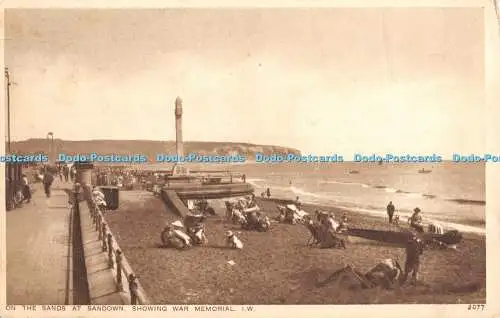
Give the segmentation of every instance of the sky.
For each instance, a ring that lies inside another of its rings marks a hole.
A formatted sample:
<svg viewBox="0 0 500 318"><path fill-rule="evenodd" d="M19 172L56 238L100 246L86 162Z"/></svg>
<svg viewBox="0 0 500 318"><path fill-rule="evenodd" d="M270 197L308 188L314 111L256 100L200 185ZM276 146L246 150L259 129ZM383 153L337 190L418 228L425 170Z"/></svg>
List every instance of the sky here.
<svg viewBox="0 0 500 318"><path fill-rule="evenodd" d="M485 123L484 36L483 11L479 8L423 8L229 9L105 9L101 10L41 9L7 9L5 13L5 62L10 69L12 81L11 102L12 139L44 138L50 130L56 138L68 140L109 139L175 140L174 102L177 95L183 99L183 140L246 142L287 146L318 155L344 152L443 153L480 153L484 151L486 131Z"/></svg>

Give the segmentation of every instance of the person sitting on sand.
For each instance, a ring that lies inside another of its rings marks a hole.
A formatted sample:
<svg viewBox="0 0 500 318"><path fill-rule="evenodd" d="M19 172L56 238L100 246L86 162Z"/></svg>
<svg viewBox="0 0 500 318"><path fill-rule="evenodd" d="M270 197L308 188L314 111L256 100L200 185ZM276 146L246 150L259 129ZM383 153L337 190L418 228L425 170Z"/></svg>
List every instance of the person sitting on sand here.
<svg viewBox="0 0 500 318"><path fill-rule="evenodd" d="M232 220L233 223L236 224L238 223L241 224L246 222L246 219L244 214L241 209L236 208L231 212L233 213Z"/></svg>
<svg viewBox="0 0 500 318"><path fill-rule="evenodd" d="M276 220L280 222L284 222L286 218L286 207L282 206L279 206L277 207L278 211L278 215L276 216Z"/></svg>
<svg viewBox="0 0 500 318"><path fill-rule="evenodd" d="M228 247L235 249L242 249L243 247L243 243L236 237L232 231L227 231L226 234L226 243Z"/></svg>
<svg viewBox="0 0 500 318"><path fill-rule="evenodd" d="M321 211L317 209L314 212L314 214L316 218L316 222L321 223Z"/></svg>
<svg viewBox="0 0 500 318"><path fill-rule="evenodd" d="M380 262L367 273L365 274L365 278L372 282L376 286L382 285L386 288L390 288L401 279L403 272L401 266L396 260L388 258Z"/></svg>
<svg viewBox="0 0 500 318"><path fill-rule="evenodd" d="M252 224L258 224L259 220L259 212L257 211L253 211L249 212L245 212L245 218L247 222L247 223Z"/></svg>
<svg viewBox="0 0 500 318"><path fill-rule="evenodd" d="M179 249L187 248L190 247L190 242L186 242L185 238L180 237L176 231L171 225L167 224L164 228L161 234L161 239L164 246L165 247L173 247Z"/></svg>
<svg viewBox="0 0 500 318"><path fill-rule="evenodd" d="M250 198L249 198L247 206L248 208L252 208L256 206L257 204L255 198L255 194L252 193Z"/></svg>
<svg viewBox="0 0 500 318"><path fill-rule="evenodd" d="M169 245L172 240L172 239L176 238L176 235L175 235L171 226L167 224L164 228L162 232L162 241L165 246Z"/></svg>
<svg viewBox="0 0 500 318"><path fill-rule="evenodd" d="M422 224L422 217L420 213L421 211L418 207L414 209L414 212L410 218L410 226L419 232L424 232L424 228Z"/></svg>
<svg viewBox="0 0 500 318"><path fill-rule="evenodd" d="M329 222L328 217L329 219L329 214L325 211L318 211L316 216L317 216L318 223L324 227L327 228L329 227Z"/></svg>
<svg viewBox="0 0 500 318"><path fill-rule="evenodd" d="M330 231L337 232L339 225L339 224L335 219L335 217L333 213L329 213L329 214L326 219L326 221L327 229Z"/></svg>
<svg viewBox="0 0 500 318"><path fill-rule="evenodd" d="M302 204L299 198L299 196L297 196L294 203L296 207L300 209Z"/></svg>
<svg viewBox="0 0 500 318"><path fill-rule="evenodd" d="M184 227L183 223L179 220L174 222L170 225L173 227L173 232L175 236L179 239L183 241L186 246L190 246L191 244L191 240L189 236L183 231Z"/></svg>
<svg viewBox="0 0 500 318"><path fill-rule="evenodd" d="M389 258L381 261L369 271L364 274L360 271L356 270L354 266L348 265L332 274L325 280L317 284L318 287L324 286L329 283L342 280L347 275L351 275L360 282L363 288L373 288L378 286L382 286L388 289L392 289L394 286L398 286L399 281L402 274L402 270L401 267L397 261Z"/></svg>
<svg viewBox="0 0 500 318"><path fill-rule="evenodd" d="M341 232L349 230L348 229L348 218L346 213L344 213L340 222L340 224L338 228L337 227L337 231Z"/></svg>

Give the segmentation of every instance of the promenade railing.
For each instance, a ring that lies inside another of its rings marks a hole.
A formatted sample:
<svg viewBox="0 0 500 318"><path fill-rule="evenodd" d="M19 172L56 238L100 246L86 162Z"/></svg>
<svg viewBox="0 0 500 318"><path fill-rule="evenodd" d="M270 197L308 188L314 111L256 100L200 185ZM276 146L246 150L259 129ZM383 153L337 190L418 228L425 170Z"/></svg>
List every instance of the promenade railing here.
<svg viewBox="0 0 500 318"><path fill-rule="evenodd" d="M88 205L92 221L94 226L94 230L98 232L98 237L101 242L102 252L106 252L108 257L108 268L112 271L116 284L116 292L124 292L127 296L130 305L140 305L151 304L144 290L121 249L104 217L105 213L99 207L92 196L90 188L84 187L83 192L78 190L73 192L76 197L79 193L83 194L83 199ZM76 202L82 201L75 197ZM77 203L76 207L80 206Z"/></svg>

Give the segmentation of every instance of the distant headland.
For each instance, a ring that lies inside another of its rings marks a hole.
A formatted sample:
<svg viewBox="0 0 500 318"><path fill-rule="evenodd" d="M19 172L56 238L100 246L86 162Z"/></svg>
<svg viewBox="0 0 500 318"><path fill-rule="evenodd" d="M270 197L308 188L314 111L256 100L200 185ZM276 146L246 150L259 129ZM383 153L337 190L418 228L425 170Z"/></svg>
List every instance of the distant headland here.
<svg viewBox="0 0 500 318"><path fill-rule="evenodd" d="M91 140L75 141L58 139L54 139L54 147L56 153L63 152L67 154L88 153L94 152L103 154L110 153L124 155L133 153L146 155L152 159L158 153L170 153L174 154L176 150L176 141L131 140ZM203 155L213 154L222 155L235 155L237 154L249 157L254 157L256 153L262 153L266 155L273 154L286 154L290 153L301 155L299 150L288 147L237 142L217 142L195 141L184 141L184 153L197 153ZM50 148L49 141L43 138L32 138L27 140L11 142L11 148L13 153L48 153Z"/></svg>

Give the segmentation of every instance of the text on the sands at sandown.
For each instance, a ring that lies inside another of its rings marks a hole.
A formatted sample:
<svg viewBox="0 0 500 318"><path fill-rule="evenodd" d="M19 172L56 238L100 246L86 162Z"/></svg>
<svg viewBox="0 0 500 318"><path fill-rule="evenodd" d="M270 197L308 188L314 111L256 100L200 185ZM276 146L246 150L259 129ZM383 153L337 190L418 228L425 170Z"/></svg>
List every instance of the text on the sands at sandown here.
<svg viewBox="0 0 500 318"><path fill-rule="evenodd" d="M117 312L121 311L142 312L227 312L240 311L251 312L256 310L252 305L241 306L217 305L135 305L131 306L115 305L8 305L4 307L4 311L18 311L41 312Z"/></svg>

